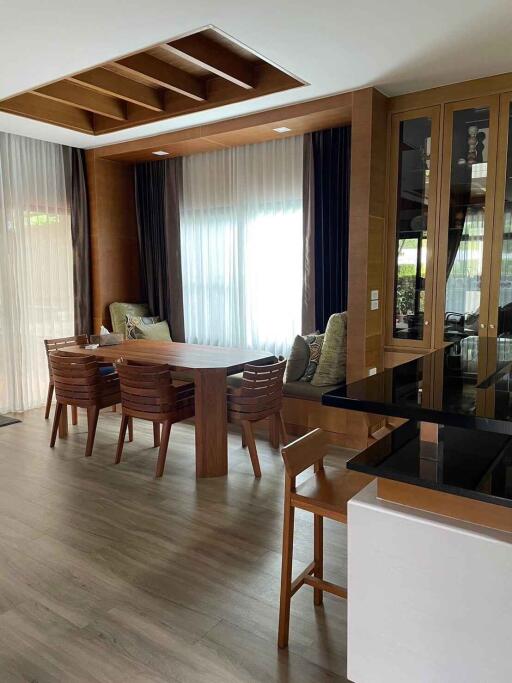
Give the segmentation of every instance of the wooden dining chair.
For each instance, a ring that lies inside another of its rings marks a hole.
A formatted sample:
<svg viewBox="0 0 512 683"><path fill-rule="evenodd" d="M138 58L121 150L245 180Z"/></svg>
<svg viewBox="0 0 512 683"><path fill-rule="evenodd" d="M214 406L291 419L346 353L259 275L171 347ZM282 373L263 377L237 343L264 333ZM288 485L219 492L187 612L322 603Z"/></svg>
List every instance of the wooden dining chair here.
<svg viewBox="0 0 512 683"><path fill-rule="evenodd" d="M153 365L140 365L130 364L125 361L119 361L116 365L120 380L122 417L115 463L118 464L121 460L126 432L130 419L137 418L151 421L153 425L154 445L160 447L156 468L156 478L163 476L171 428L173 424L194 417L194 383L175 385L172 381L170 366L165 364ZM159 428L163 424L161 436Z"/></svg>
<svg viewBox="0 0 512 683"><path fill-rule="evenodd" d="M45 411L45 419L49 418L54 391L54 386L52 370L50 362L50 354L52 351L65 349L66 347L78 345L84 345L88 343L88 336L84 334L85 335L78 335L61 338L43 340L44 342L47 358L49 374L49 383ZM77 425L77 410L76 406L72 406L71 410L72 414L72 424Z"/></svg>
<svg viewBox="0 0 512 683"><path fill-rule="evenodd" d="M262 477L252 424L268 418L270 423L271 445L277 449L280 443L286 444L288 440L282 413L283 389L283 381L286 364L284 359L270 365L245 365L241 385L237 387L228 387L227 399L228 403L228 420L241 425L242 431L242 444L248 447L255 478Z"/></svg>
<svg viewBox="0 0 512 683"><path fill-rule="evenodd" d="M118 374L114 371L108 374L102 374L102 363L92 356L77 356L61 350L50 351L50 360L57 404L53 424L50 447L54 447L62 411L68 405L85 408L88 416L88 435L85 456L89 457L92 452L95 436L99 412L102 409L119 403L121 399Z"/></svg>
<svg viewBox="0 0 512 683"><path fill-rule="evenodd" d="M343 524L347 524L347 502L372 481L372 477L357 472L326 466L322 463L328 448L328 438L326 433L318 428L282 449L282 454L285 466L285 488L282 563L278 644L281 649L288 646L291 598L304 584L314 588L314 605L321 605L324 590L341 598L347 598L347 589L323 579L323 518L327 517ZM314 513L314 559L299 576L292 580L292 571L295 507ZM297 486L295 477L314 465L314 474Z"/></svg>

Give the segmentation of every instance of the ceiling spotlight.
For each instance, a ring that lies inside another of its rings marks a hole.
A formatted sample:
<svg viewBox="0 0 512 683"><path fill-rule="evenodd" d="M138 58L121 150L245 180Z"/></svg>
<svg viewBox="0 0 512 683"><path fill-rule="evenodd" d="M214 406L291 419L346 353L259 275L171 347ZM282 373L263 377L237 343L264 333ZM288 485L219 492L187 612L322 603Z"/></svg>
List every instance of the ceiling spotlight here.
<svg viewBox="0 0 512 683"><path fill-rule="evenodd" d="M161 150L157 151L152 152L153 155L160 156L164 156L169 154L168 152Z"/></svg>
<svg viewBox="0 0 512 683"><path fill-rule="evenodd" d="M279 133L283 133L290 132L291 130L291 129L285 126L281 126L283 127L279 127L272 129L276 132Z"/></svg>

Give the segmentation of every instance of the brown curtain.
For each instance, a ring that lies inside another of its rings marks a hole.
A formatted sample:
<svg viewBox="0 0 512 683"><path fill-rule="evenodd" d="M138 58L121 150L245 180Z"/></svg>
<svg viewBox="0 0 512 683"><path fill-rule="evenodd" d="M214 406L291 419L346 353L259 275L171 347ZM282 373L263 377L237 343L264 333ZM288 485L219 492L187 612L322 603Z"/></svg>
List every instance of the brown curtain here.
<svg viewBox="0 0 512 683"><path fill-rule="evenodd" d="M184 341L180 240L179 206L181 193L182 162L180 158L143 163L135 165L135 188L140 260L143 291L144 298L148 303L151 313L169 322L173 341Z"/></svg>
<svg viewBox="0 0 512 683"><path fill-rule="evenodd" d="M75 334L90 334L92 330L91 258L90 253L90 233L86 176L85 154L84 150L71 147L64 147L64 161L66 185L66 192L69 204L71 216L71 227L73 251L73 271Z"/></svg>
<svg viewBox="0 0 512 683"><path fill-rule="evenodd" d="M185 342L181 258L180 225L180 214L179 210L182 194L182 158L166 160L167 168L166 203L165 228L167 255L167 267L170 284L170 326L174 341Z"/></svg>
<svg viewBox="0 0 512 683"><path fill-rule="evenodd" d="M304 135L303 150L304 148L303 167L303 284L302 315L302 334L308 334L315 331L315 238L314 223L314 172L313 155L312 134L308 133Z"/></svg>

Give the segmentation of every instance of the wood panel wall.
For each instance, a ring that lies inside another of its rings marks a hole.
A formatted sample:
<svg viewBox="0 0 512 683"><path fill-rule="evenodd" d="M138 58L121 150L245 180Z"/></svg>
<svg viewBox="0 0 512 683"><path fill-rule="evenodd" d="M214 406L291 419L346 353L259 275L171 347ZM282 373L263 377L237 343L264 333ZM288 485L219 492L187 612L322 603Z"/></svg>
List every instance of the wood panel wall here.
<svg viewBox="0 0 512 683"><path fill-rule="evenodd" d="M385 264L385 204L387 137L387 98L375 89L369 88L353 92L350 211L349 262L347 365L347 375L350 382L367 375L370 368L384 369L384 362ZM379 307L375 311L371 309L371 290L379 290Z"/></svg>
<svg viewBox="0 0 512 683"><path fill-rule="evenodd" d="M134 186L133 165L98 158L92 150L86 153L91 233L91 258L93 309L93 331L97 332L102 323L110 328L109 304L115 301L138 302L141 296Z"/></svg>

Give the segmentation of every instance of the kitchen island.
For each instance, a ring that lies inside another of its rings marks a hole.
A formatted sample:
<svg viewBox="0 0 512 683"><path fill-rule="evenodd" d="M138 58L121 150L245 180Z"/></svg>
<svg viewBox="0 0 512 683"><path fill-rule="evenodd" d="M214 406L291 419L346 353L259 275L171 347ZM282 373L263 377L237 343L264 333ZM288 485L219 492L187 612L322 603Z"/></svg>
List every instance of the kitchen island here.
<svg viewBox="0 0 512 683"><path fill-rule="evenodd" d="M499 355L496 340L489 340L467 358L456 344L323 395L325 405L401 418L403 423L350 460L346 467L374 475L375 481L348 503L348 678L355 683L472 682L490 681L500 683L512 680L512 659L507 648L512 627L512 413L510 398L512 359Z"/></svg>

